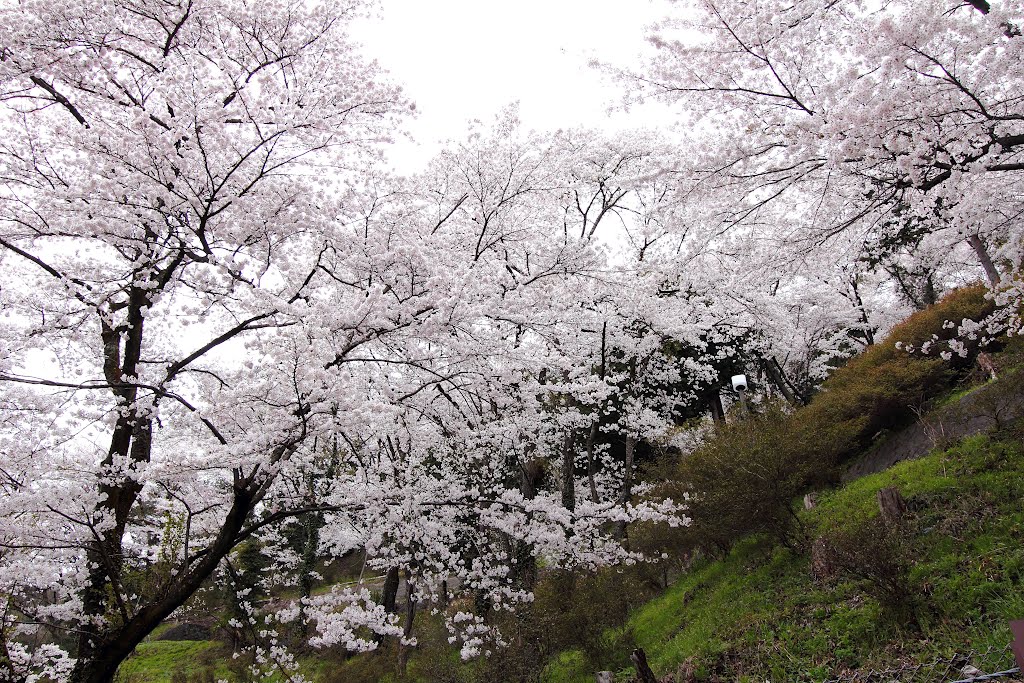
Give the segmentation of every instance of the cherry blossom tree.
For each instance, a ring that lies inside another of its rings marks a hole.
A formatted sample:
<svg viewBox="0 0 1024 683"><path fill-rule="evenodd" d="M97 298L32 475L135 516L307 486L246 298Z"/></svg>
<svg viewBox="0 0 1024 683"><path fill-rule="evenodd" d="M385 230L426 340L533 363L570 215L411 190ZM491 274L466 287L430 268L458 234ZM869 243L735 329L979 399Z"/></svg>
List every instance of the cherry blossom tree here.
<svg viewBox="0 0 1024 683"><path fill-rule="evenodd" d="M645 70L628 76L637 94L679 101L692 134L682 189L705 198L703 221L712 234L726 231L775 241L802 263L804 255L848 244L864 245L850 255L887 271L909 288L908 274L926 269L949 269L935 259L938 254L962 265L967 249L991 284L996 285L1020 267L1019 196L1022 145L1020 8L1014 3L871 4L810 2L685 3L656 29L652 39L657 54ZM947 285L925 275L924 289Z"/></svg>
<svg viewBox="0 0 1024 683"><path fill-rule="evenodd" d="M609 388L591 374L580 340L594 344L592 304L626 281L594 234L620 212L644 152L595 153L604 143L589 135L519 136L510 117L486 143L477 133L463 148L442 156L424 177L402 181L373 172L375 149L405 108L399 91L352 48L344 27L361 6L194 1L178 3L85 3L4 10L0 68L2 188L0 192L0 294L5 311L0 398L0 666L5 677L106 681L145 636L218 575L244 593L232 553L246 540L282 549L282 524L315 518L318 551L328 556L360 547L380 569L402 567L413 580L411 605L453 574L494 606L529 600L528 588L510 577L514 547L562 564L584 566L635 558L608 536L609 524L640 518L679 522L675 505L612 497L572 500L573 466L554 488L529 477L535 463L564 463L563 442L570 425L590 426L574 408ZM359 588L310 597L275 616L261 613L242 594L235 626L261 639L260 659L289 666L273 625L301 616L316 620L315 643L371 649L377 633L412 642L411 611L404 626ZM467 654L480 652L486 628L478 616L457 614ZM274 571L285 574L295 554L281 553Z"/></svg>
<svg viewBox="0 0 1024 683"><path fill-rule="evenodd" d="M320 286L341 256L333 223L344 211L335 192L314 177L327 174L343 185L403 107L398 91L350 47L344 28L358 4L312 7L275 3L41 3L4 9L0 91L4 107L0 231L6 335L0 378L4 383L2 576L4 673L16 680L39 673L83 681L109 680L117 666L155 626L189 598L239 542L263 525L302 511L266 505L277 478L311 433L325 386L312 369L320 359L304 356L329 304ZM380 290L368 288L361 306L333 316L332 331L343 340L332 363L398 326L380 318L393 313ZM63 660L55 647L26 649L17 634L42 625L62 634L75 658ZM173 555L154 558L151 539L179 517L184 530L181 546Z"/></svg>

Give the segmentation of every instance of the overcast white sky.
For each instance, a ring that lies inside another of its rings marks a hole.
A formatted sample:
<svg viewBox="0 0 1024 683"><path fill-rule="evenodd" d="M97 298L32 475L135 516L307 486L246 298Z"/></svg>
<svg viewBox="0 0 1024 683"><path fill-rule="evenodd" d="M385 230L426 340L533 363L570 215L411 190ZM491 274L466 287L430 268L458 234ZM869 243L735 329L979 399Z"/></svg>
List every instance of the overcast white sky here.
<svg viewBox="0 0 1024 683"><path fill-rule="evenodd" d="M419 145L402 144L391 156L399 171L413 171L435 153L444 139L461 137L470 118L489 122L502 107L518 99L522 121L530 128L549 129L579 125L617 127L665 122L665 112L655 109L608 116L606 109L619 97L619 90L587 63L593 56L612 63L630 63L644 47L644 26L666 13L666 0L521 0L511 3L482 0L381 0L382 16L355 26L355 36L405 88L421 113L408 125Z"/></svg>

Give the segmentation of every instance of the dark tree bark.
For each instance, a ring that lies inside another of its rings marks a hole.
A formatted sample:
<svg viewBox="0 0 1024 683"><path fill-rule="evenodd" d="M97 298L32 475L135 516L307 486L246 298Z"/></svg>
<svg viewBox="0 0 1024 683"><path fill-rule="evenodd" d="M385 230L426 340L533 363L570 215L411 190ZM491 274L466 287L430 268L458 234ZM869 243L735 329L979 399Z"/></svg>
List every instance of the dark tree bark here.
<svg viewBox="0 0 1024 683"><path fill-rule="evenodd" d="M720 394L716 391L709 403L709 408L713 421L717 426L725 423L724 407L722 403Z"/></svg>
<svg viewBox="0 0 1024 683"><path fill-rule="evenodd" d="M403 639L408 640L411 636L413 632L413 626L417 608L417 603L414 597L414 586L413 582L407 580L408 590L405 607L405 613L403 627ZM399 644L398 663L398 671L400 678L404 680L406 674L408 661L411 649L411 646L404 643Z"/></svg>
<svg viewBox="0 0 1024 683"><path fill-rule="evenodd" d="M786 382L774 358L762 361L761 365L766 375L772 383L782 394L788 403L795 406L800 403L796 395Z"/></svg>
<svg viewBox="0 0 1024 683"><path fill-rule="evenodd" d="M632 495L632 488L636 438L631 435L625 435L625 452L623 481L621 487L618 501L620 505L625 506L629 501ZM613 536L618 539L621 540L626 538L626 524L623 520L615 523Z"/></svg>
<svg viewBox="0 0 1024 683"><path fill-rule="evenodd" d="M387 613L393 614L396 610L396 604L397 594L400 582L400 575L398 567L390 567L386 573L382 593L381 603Z"/></svg>
<svg viewBox="0 0 1024 683"><path fill-rule="evenodd" d="M869 320L866 309L859 291L858 277L856 275L851 278L851 285L853 296L853 300L860 314L861 321L864 325L863 329L863 333L866 344L869 346L875 345L874 329Z"/></svg>
<svg viewBox="0 0 1024 683"><path fill-rule="evenodd" d="M595 502L598 500L598 495L595 478L596 470L596 465L594 455L597 435L599 424L599 418L595 418L591 425L586 441L587 472L588 482L591 500Z"/></svg>
<svg viewBox="0 0 1024 683"><path fill-rule="evenodd" d="M989 255L986 245L979 235L975 234L968 237L967 241L975 252L981 264L992 287L998 287L1001 281L1001 277L997 268Z"/></svg>
<svg viewBox="0 0 1024 683"><path fill-rule="evenodd" d="M211 544L189 569L177 575L160 596L154 598L122 623L111 625L106 622L85 629L80 639L80 647L84 645L86 657L82 657L81 649L70 679L76 683L105 683L111 680L121 662L128 657L150 632L188 599L214 571L217 566L243 537L242 531L254 505L263 497L264 490L254 490L243 480L235 485L232 505L217 536ZM107 576L99 569L94 576Z"/></svg>
<svg viewBox="0 0 1024 683"><path fill-rule="evenodd" d="M575 486L575 440L572 434L569 434L564 437L562 447L562 505L568 510L573 511L576 505Z"/></svg>

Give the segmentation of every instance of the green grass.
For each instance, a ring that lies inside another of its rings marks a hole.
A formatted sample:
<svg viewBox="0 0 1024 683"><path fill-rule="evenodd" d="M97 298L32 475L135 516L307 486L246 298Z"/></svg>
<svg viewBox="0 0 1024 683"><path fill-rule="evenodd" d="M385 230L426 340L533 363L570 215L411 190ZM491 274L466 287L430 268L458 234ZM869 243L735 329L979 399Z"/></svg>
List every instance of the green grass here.
<svg viewBox="0 0 1024 683"><path fill-rule="evenodd" d="M211 683L218 680L234 681L241 680L239 674L243 669L247 669L247 659L234 659L228 647L216 641L153 641L140 644L131 657L121 664L115 678L116 683ZM322 680L333 662L326 662L314 657L304 657L299 660L300 672L310 680ZM262 680L274 683L286 680L279 672L275 671Z"/></svg>
<svg viewBox="0 0 1024 683"><path fill-rule="evenodd" d="M200 680L206 672L212 674L212 680L228 677L228 668L222 663L230 658L230 653L226 652L220 644L212 641L153 641L140 644L136 649L134 654L121 664L116 679L120 683L170 683L176 674L185 676L190 680Z"/></svg>
<svg viewBox="0 0 1024 683"><path fill-rule="evenodd" d="M542 680L546 683L592 683L595 677L589 662L583 653L575 650L560 653L549 663L542 675Z"/></svg>
<svg viewBox="0 0 1024 683"><path fill-rule="evenodd" d="M951 392L947 395L936 401L933 406L933 410L956 404L969 395L989 385L993 381L974 383L957 389Z"/></svg>
<svg viewBox="0 0 1024 683"><path fill-rule="evenodd" d="M916 625L900 618L873 595L865 581L841 578L828 584L812 580L808 557L775 548L757 539L746 539L722 560L701 562L662 595L636 610L622 628L630 630L658 675L673 673L682 662L690 662L700 679L818 681L845 670L888 667L894 662L922 661L1009 642L1008 620L1024 618L1024 455L1019 438L975 436L949 450L899 464L882 473L868 476L821 496L817 508L802 515L812 537L838 529L852 529L878 515L877 491L895 485L912 508L907 520L914 561L908 579L919 599ZM593 678L593 670L579 652L563 653L544 672L547 683L580 683Z"/></svg>

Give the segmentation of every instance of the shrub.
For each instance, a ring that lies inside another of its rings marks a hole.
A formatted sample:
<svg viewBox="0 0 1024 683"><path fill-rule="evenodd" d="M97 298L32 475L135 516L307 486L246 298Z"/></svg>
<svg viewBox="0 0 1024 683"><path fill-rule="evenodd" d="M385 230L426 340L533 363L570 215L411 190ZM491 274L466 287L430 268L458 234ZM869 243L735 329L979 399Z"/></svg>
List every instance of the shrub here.
<svg viewBox="0 0 1024 683"><path fill-rule="evenodd" d="M887 522L879 516L855 525L834 529L820 538L821 560L838 576L856 581L902 624L918 626L917 613L919 608L918 591L910 578L913 554L908 535L902 526Z"/></svg>
<svg viewBox="0 0 1024 683"><path fill-rule="evenodd" d="M595 670L613 670L630 665L628 660L619 656L631 650L631 634L627 632L611 637L608 630L625 622L630 612L658 592L647 576L648 567L640 565L631 567L605 568L591 574L581 575L566 571L554 571L546 573L535 589L535 600L531 615L531 627L537 631L543 642L538 643L544 661L558 651L581 650ZM620 642L610 642L610 637L618 638Z"/></svg>
<svg viewBox="0 0 1024 683"><path fill-rule="evenodd" d="M760 415L723 426L713 438L681 462L678 476L683 489L689 496L689 514L692 518L696 544L706 550L722 553L747 534L765 532L789 548L802 550L805 544L803 528L794 508L794 499L829 468L829 455L820 450L821 435L801 427L777 405L771 405Z"/></svg>

